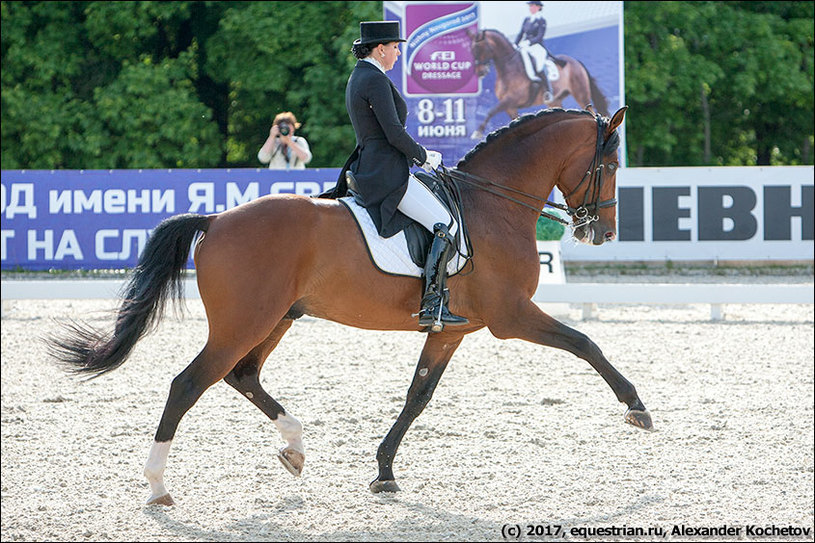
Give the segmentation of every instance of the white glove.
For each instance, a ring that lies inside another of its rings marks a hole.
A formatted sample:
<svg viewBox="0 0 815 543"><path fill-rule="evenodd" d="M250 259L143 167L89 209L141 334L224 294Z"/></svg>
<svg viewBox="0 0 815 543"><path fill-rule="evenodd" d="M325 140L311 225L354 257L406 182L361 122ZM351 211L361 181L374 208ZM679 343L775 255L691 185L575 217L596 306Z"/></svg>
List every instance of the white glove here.
<svg viewBox="0 0 815 543"><path fill-rule="evenodd" d="M426 162L421 166L426 172L430 173L439 167L442 161L442 156L440 152L430 150L426 150L426 156L427 154Z"/></svg>

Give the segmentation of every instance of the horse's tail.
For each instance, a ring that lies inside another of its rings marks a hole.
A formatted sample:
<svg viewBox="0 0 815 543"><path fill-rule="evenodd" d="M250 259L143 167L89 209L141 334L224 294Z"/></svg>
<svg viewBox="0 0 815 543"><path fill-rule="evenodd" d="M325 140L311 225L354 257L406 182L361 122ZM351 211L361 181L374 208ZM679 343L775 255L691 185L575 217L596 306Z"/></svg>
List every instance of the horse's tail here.
<svg viewBox="0 0 815 543"><path fill-rule="evenodd" d="M590 86L590 93L592 101L592 104L597 112L606 117L609 117L608 101L584 64L580 61L578 61L585 70L589 80Z"/></svg>
<svg viewBox="0 0 815 543"><path fill-rule="evenodd" d="M189 256L191 244L199 232L206 232L209 224L208 216L194 214L185 214L169 218L160 223L152 233L127 286L112 335L92 329L86 325L75 323L65 325L68 333L65 338L53 338L48 341L50 353L67 365L69 370L79 374L91 374L93 378L115 369L125 362L137 342L157 326L162 317L166 301L171 298L179 302L183 300L182 274Z"/></svg>

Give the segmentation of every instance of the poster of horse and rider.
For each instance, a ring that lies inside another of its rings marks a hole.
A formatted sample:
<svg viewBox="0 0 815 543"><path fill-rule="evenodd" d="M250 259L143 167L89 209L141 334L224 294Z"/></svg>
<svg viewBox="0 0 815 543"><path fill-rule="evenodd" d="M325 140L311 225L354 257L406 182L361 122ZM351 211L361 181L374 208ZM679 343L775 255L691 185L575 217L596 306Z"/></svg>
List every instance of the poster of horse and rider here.
<svg viewBox="0 0 815 543"><path fill-rule="evenodd" d="M589 105L602 115L608 115L624 105L624 91L622 41L622 2L520 1L498 2L394 2L384 2L385 19L400 21L406 40L401 57L388 75L409 103L408 130L417 141L442 153L446 164L454 164L471 148L474 142L521 115L549 108L582 109Z"/></svg>

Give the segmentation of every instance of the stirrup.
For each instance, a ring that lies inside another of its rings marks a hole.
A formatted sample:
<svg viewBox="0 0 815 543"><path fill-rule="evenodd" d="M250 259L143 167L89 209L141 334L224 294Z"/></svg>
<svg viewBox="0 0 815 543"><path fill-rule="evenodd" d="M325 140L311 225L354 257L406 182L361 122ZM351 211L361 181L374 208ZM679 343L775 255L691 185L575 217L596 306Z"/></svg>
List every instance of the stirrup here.
<svg viewBox="0 0 815 543"><path fill-rule="evenodd" d="M445 296L434 295L425 301L422 305L419 315L419 326L429 326L431 332L442 332L445 326L460 326L469 324L468 319L451 313L447 307Z"/></svg>

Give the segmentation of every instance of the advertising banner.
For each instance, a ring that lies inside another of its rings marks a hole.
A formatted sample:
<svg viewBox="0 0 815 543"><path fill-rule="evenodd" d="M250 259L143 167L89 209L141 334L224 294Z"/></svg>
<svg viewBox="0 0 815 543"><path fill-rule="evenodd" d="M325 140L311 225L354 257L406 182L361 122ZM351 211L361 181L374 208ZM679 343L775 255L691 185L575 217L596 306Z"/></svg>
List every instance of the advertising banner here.
<svg viewBox="0 0 815 543"><path fill-rule="evenodd" d="M814 168L810 166L753 167L718 167L628 168L619 170L617 177L618 209L618 240L598 247L568 242L566 236L562 241L563 257L568 261L759 261L812 261L815 255L813 232L815 225L815 201L813 187Z"/></svg>
<svg viewBox="0 0 815 543"><path fill-rule="evenodd" d="M318 194L335 185L339 173L338 169L288 170L248 169L154 170L3 170L2 175L2 232L0 236L3 270L24 269L28 270L117 269L134 267L152 229L164 219L182 213L218 213L267 194L290 193L308 195Z"/></svg>
<svg viewBox="0 0 815 543"><path fill-rule="evenodd" d="M442 152L446 166L452 166L490 132L507 124L518 115L536 112L547 107L582 108L589 104L605 115L615 112L624 102L622 39L622 1L596 2L546 1L540 10L524 1L442 2L385 1L384 19L399 21L405 40L401 56L388 75L408 102L407 131L424 147ZM548 100L542 85L534 86L530 76L546 82L546 88L553 96ZM621 157L625 157L624 129L622 129Z"/></svg>
<svg viewBox="0 0 815 543"><path fill-rule="evenodd" d="M265 195L287 193L314 195L334 186L340 169L289 170L245 169L206 169L202 170L122 170L2 171L0 250L3 270L92 269L117 269L134 267L150 233L164 218L183 213L217 213ZM813 260L813 228L815 221L812 166L788 167L648 168L622 168L617 175L618 240L595 247L572 242L568 228L560 244L563 261L675 261L756 260L792 261ZM562 267L557 251L539 249L542 265L554 273Z"/></svg>

